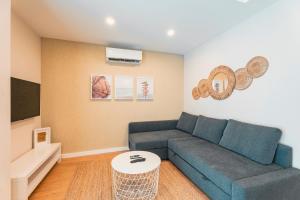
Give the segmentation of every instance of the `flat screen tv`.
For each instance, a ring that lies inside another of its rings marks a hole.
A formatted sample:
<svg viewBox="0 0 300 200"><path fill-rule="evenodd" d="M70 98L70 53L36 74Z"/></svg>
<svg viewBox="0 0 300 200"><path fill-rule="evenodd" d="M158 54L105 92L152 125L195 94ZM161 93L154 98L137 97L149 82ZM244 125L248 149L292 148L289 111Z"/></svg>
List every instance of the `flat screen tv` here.
<svg viewBox="0 0 300 200"><path fill-rule="evenodd" d="M11 77L11 122L22 120L40 115L40 84Z"/></svg>

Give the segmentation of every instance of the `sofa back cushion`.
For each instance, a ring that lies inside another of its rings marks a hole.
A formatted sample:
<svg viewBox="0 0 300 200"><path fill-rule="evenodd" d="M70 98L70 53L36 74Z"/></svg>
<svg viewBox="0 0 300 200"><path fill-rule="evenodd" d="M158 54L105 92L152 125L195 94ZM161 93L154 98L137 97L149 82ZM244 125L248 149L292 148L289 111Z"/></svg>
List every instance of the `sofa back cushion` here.
<svg viewBox="0 0 300 200"><path fill-rule="evenodd" d="M243 155L249 158L262 164L271 164L273 160L278 143L282 133L279 129L275 128L262 126L251 124L241 122L233 120L229 120L225 129L223 135L219 144L224 147L235 152Z"/></svg>
<svg viewBox="0 0 300 200"><path fill-rule="evenodd" d="M185 132L192 134L195 127L196 122L197 120L197 116L184 112L182 112L182 113L177 124L176 128Z"/></svg>
<svg viewBox="0 0 300 200"><path fill-rule="evenodd" d="M284 168L288 168L292 167L293 159L293 151L292 147L282 144L278 144L275 154L273 162L279 165Z"/></svg>
<svg viewBox="0 0 300 200"><path fill-rule="evenodd" d="M200 115L197 120L197 122L194 130L193 133L194 136L204 139L216 144L219 144L221 138L223 134L223 132L227 124L227 120L217 119L207 117L203 116Z"/></svg>

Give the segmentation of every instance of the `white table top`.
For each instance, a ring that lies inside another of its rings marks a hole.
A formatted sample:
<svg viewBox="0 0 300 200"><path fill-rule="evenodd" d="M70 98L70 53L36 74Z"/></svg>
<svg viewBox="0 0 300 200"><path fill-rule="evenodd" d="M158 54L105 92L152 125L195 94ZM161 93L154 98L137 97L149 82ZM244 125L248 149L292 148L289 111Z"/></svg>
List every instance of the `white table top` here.
<svg viewBox="0 0 300 200"><path fill-rule="evenodd" d="M113 158L111 164L114 170L115 170L121 173L130 174L137 174L146 173L151 171L159 167L161 162L161 159L155 154L150 152L142 151L131 151L129 152L123 153ZM143 162L131 163L129 162L131 161L130 156L134 156L132 155L139 155L147 160Z"/></svg>

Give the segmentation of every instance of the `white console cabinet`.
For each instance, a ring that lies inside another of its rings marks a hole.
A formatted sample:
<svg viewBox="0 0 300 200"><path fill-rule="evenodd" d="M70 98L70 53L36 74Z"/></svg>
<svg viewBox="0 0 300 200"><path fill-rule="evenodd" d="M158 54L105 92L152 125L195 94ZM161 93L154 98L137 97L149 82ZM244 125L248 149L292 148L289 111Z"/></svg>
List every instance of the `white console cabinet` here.
<svg viewBox="0 0 300 200"><path fill-rule="evenodd" d="M26 153L15 161L11 163L11 186L12 200L27 200L29 196L50 170L56 163L61 161L61 143L54 143L45 146L34 149Z"/></svg>

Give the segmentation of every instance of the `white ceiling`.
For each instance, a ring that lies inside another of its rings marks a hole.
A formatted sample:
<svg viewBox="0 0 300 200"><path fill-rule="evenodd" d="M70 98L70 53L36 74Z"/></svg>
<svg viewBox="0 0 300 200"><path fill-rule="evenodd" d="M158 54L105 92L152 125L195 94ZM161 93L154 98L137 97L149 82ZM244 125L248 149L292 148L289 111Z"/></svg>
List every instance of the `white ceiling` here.
<svg viewBox="0 0 300 200"><path fill-rule="evenodd" d="M228 29L275 2L277 0L251 0L246 4L240 3L235 0L13 0L13 10L39 34L43 37L86 42L126 48L143 49L172 53L183 54ZM115 26L109 27L105 22L106 16L111 16L115 18L116 22ZM166 30L172 28L177 32L173 38L166 37Z"/></svg>

